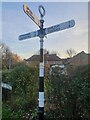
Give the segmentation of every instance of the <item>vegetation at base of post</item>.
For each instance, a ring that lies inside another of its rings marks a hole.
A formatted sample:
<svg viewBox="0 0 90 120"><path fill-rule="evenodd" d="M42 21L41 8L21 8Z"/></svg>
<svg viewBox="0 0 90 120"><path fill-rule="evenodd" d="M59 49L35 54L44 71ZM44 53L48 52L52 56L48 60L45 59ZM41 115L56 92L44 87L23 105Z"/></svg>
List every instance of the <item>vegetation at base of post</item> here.
<svg viewBox="0 0 90 120"><path fill-rule="evenodd" d="M90 118L90 100L89 102L90 96L90 82L89 78L90 68L90 64L88 67L88 65L86 66L82 66L75 69L75 67L73 72L70 70L71 74L72 72L72 77L70 74L66 76L62 75L60 75L57 73L54 75L50 75L52 76L47 77L46 84L46 101L45 106L47 119L53 118L57 119L70 120L79 120L77 119L84 120L89 120ZM68 67L70 68L69 69L74 69L72 68Z"/></svg>
<svg viewBox="0 0 90 120"><path fill-rule="evenodd" d="M44 89L45 87L44 93L45 91L45 120L89 120L90 118L90 78L89 80L90 72L90 65L83 66L77 67L76 68L72 66L68 65L67 68L67 74L61 74L60 71L58 73L58 68L54 69L54 74L50 74L50 70L45 73L45 81L44 79L45 84ZM9 54L7 51L9 50L4 50L6 51L4 54L3 58L4 60L2 72L2 81L9 84L13 87L12 91L4 90L3 88L2 105L2 120L37 120L38 114L38 72L39 74L38 65L35 68L34 65L30 66L22 62L17 63L17 59L13 60L15 61L13 65L9 66L7 60Z"/></svg>
<svg viewBox="0 0 90 120"><path fill-rule="evenodd" d="M65 120L69 119L75 120L82 119L89 120L90 114L89 112L90 108L90 101L89 103L90 95L90 82L88 77L89 71L90 70L89 66L82 66L84 67L79 67L76 69L74 71L72 75L72 76L59 75L57 72L57 74L51 75L47 74L47 75L45 78L45 118L46 120L55 119L61 119ZM18 120L36 120L38 113L38 73L38 69L34 68L31 68L26 65L17 65L16 67L12 69L10 74L8 75L6 72L3 74L7 74L7 81L9 76L12 84L13 84L12 98L7 101L4 101L3 99L3 120L13 119ZM3 77L4 76L5 78L5 75L1 76Z"/></svg>
<svg viewBox="0 0 90 120"><path fill-rule="evenodd" d="M32 118L36 116L36 112L38 96L38 69L36 68L32 68L34 67L30 68L30 67L26 65L21 63L21 64L16 65L12 70L8 71L8 70L4 72L4 70L2 76L2 81L4 78L4 82L6 82L12 85L13 86L13 90L8 92L8 96L5 93L3 89L3 91L5 96L3 96L3 110L2 108L3 112L3 119L15 119L13 118L17 119L21 119L20 118L25 120L27 118L33 117ZM7 96L8 100L5 99L6 97ZM11 97L8 97L9 96L11 95Z"/></svg>

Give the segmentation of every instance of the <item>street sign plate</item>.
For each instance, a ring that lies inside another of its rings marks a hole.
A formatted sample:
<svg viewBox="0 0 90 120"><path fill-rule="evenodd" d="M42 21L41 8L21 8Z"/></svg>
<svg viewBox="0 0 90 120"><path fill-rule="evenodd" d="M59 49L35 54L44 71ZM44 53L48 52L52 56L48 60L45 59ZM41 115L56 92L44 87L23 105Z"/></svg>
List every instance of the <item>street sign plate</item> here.
<svg viewBox="0 0 90 120"><path fill-rule="evenodd" d="M35 32L32 32L25 34L19 36L19 40L22 40L30 38L37 37L38 35L38 31L33 31Z"/></svg>
<svg viewBox="0 0 90 120"><path fill-rule="evenodd" d="M12 86L10 86L10 85L5 83L1 83L2 88L9 89L7 90L12 90Z"/></svg>
<svg viewBox="0 0 90 120"><path fill-rule="evenodd" d="M23 6L24 12L37 24L40 28L40 20L36 17L37 16L33 14L33 13L25 3Z"/></svg>
<svg viewBox="0 0 90 120"><path fill-rule="evenodd" d="M65 22L57 25L46 28L45 29L45 35L55 32L59 31L73 27L75 25L75 21L74 20L70 20L70 21Z"/></svg>

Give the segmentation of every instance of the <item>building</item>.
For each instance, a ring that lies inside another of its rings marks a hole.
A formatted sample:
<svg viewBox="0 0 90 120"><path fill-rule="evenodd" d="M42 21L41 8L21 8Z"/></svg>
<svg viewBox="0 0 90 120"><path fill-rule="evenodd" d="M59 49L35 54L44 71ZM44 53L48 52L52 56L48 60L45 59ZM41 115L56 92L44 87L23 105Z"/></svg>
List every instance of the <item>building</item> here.
<svg viewBox="0 0 90 120"><path fill-rule="evenodd" d="M79 53L67 61L67 63L68 63L73 66L81 66L90 64L89 57L90 59L90 54L87 54L83 51Z"/></svg>
<svg viewBox="0 0 90 120"><path fill-rule="evenodd" d="M44 53L44 63L45 69L51 68L49 67L52 65L56 65L57 64L61 65L62 63L62 59L57 56L56 54L49 54L48 51L45 55ZM27 63L27 64L34 65L34 66L39 65L39 57L41 56L37 55L34 55L24 61L28 62Z"/></svg>
<svg viewBox="0 0 90 120"><path fill-rule="evenodd" d="M67 74L67 67L70 65L74 67L76 67L90 64L90 59L89 61L90 55L90 54L87 54L83 51L79 53L71 58L67 58L63 59L59 58L56 54L49 54L48 51L45 55L44 53L44 62L45 72L48 70L53 71L51 70L55 71L56 68L61 68L59 70L61 74L62 71L62 74ZM39 55L34 55L32 56L26 60L25 60L27 64L29 64L31 66L37 66L38 68L39 64Z"/></svg>

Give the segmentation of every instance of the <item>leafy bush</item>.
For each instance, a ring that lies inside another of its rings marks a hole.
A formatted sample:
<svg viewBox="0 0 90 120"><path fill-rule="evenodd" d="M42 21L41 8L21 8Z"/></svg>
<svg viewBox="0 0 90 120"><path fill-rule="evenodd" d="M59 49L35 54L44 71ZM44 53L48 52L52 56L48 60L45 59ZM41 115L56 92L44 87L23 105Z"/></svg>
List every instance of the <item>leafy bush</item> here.
<svg viewBox="0 0 90 120"><path fill-rule="evenodd" d="M1 106L3 107L2 112L2 120L21 120L22 111L16 111L18 112L11 111L10 107L11 106L5 103Z"/></svg>
<svg viewBox="0 0 90 120"><path fill-rule="evenodd" d="M10 81L10 71L8 70L3 70L2 73L2 82L6 83L10 83L8 84L12 83Z"/></svg>
<svg viewBox="0 0 90 120"><path fill-rule="evenodd" d="M89 120L90 116L90 101L89 103L90 95L90 87L89 73L90 67L88 66L83 66L76 69L69 71L70 72L69 75L72 74L72 76L59 75L56 71L56 73L52 75L48 74L49 75L45 77L45 114L46 112L45 120L55 119L60 120L60 119L67 120L67 119L72 120L76 120L80 119L85 120ZM18 64L18 65L14 67L11 71L4 71L3 73L3 77L5 81L11 83L13 87L12 93L11 96L12 99L11 100L9 103L11 102L11 107L10 105L3 103L3 120L13 119L18 120L23 119L21 120L26 120L26 118L30 120L36 120L37 118L37 110L38 90L38 69L36 68L31 68L28 66L24 64Z"/></svg>
<svg viewBox="0 0 90 120"><path fill-rule="evenodd" d="M89 103L90 95L90 82L88 78L89 69L88 66L82 66L84 67L80 67L75 70L74 71L72 77L57 74L49 76L46 81L46 112L47 116L49 119L52 118L58 119L63 118L63 120L70 119L75 120L82 119L89 120L90 116L88 115L90 115L89 110L90 112L90 101Z"/></svg>
<svg viewBox="0 0 90 120"><path fill-rule="evenodd" d="M28 66L24 64L18 64L18 66L16 66L10 71L10 75L8 70L7 74L3 75L4 78L4 76L8 77L7 81L10 81L12 86L13 86L12 92L11 95L11 99L9 103L11 102L11 111L9 111L9 110L5 108L5 110L3 107L3 115L6 116L7 116L8 113L8 118L12 116L13 120L15 116L15 118L21 117L18 115L22 115L23 118L23 115L29 112L30 116L35 116L34 114L34 112L35 114L34 109L37 108L38 92L38 69L36 68L31 68ZM9 73L9 78L8 76Z"/></svg>

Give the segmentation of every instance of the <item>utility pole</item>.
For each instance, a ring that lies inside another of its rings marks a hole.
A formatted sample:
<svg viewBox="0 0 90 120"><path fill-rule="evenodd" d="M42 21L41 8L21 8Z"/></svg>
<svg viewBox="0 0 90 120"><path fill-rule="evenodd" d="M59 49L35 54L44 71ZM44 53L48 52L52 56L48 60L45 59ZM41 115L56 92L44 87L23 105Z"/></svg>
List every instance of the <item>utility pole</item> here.
<svg viewBox="0 0 90 120"><path fill-rule="evenodd" d="M39 97L38 101L39 99L38 110L38 120L44 120L44 61L43 48L43 44L44 40L43 40L45 36L45 35L50 34L54 32L60 31L66 29L72 28L75 24L75 21L73 20L68 21L57 25L46 28L43 28L44 21L43 18L45 15L45 10L43 6L41 4L39 7L39 11L41 19L40 20L36 17L35 13L34 15L33 13L25 3L23 7L25 13L35 22L33 23L36 23L40 29L36 31L25 34L19 36L19 40L24 40L29 38L38 37L40 38L40 57L39 72Z"/></svg>

